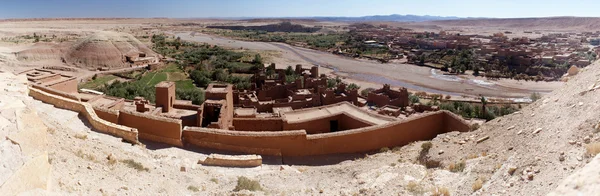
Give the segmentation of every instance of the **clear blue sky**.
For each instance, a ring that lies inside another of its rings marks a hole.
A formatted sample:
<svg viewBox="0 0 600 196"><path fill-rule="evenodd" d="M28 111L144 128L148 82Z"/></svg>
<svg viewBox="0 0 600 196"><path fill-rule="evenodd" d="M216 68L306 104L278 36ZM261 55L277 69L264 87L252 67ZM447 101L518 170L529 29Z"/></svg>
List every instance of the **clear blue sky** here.
<svg viewBox="0 0 600 196"><path fill-rule="evenodd" d="M311 16L355 16L401 14L471 17L488 17L505 18L528 17L567 16L585 16L596 17L600 16L600 0L0 0L0 18L35 18L58 17L168 17L172 18L209 17L288 17Z"/></svg>

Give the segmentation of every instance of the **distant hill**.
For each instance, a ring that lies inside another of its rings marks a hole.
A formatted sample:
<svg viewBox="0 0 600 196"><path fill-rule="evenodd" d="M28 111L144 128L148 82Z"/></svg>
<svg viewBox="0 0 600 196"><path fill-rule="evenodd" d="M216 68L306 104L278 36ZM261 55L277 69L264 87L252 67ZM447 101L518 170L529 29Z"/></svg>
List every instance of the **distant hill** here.
<svg viewBox="0 0 600 196"><path fill-rule="evenodd" d="M541 29L564 30L578 30L597 31L600 27L600 17L545 17L543 18L516 18L494 19L473 19L449 20L425 21L424 24L428 24L442 26L457 26L480 27L512 28L523 29Z"/></svg>
<svg viewBox="0 0 600 196"><path fill-rule="evenodd" d="M392 15L375 15L371 16L353 17L308 17L305 19L311 19L323 21L344 21L353 22L376 21L381 21L404 22L422 22L426 21L449 20L453 20L462 19L462 18L451 16L447 17L439 16L434 16L426 15L422 16L416 15L402 15L394 14Z"/></svg>

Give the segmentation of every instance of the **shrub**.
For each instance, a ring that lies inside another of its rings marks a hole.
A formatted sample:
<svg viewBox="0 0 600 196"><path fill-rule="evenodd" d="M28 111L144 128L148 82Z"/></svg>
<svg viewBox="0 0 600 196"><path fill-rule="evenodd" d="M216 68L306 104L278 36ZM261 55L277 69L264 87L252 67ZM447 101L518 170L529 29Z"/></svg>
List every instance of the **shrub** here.
<svg viewBox="0 0 600 196"><path fill-rule="evenodd" d="M450 196L450 194L449 190L445 187L435 187L432 191L432 196Z"/></svg>
<svg viewBox="0 0 600 196"><path fill-rule="evenodd" d="M431 142L424 142L421 146L421 150L418 157L417 158L418 162L423 165L427 167L425 168L436 168L440 166L440 161L429 159L428 154L433 145L432 144Z"/></svg>
<svg viewBox="0 0 600 196"><path fill-rule="evenodd" d="M480 128L480 125L477 123L473 123L475 124L470 125L470 130L473 131L474 131Z"/></svg>
<svg viewBox="0 0 600 196"><path fill-rule="evenodd" d="M356 90L360 89L360 85L359 87L358 85L354 83L350 83L347 88L349 90Z"/></svg>
<svg viewBox="0 0 600 196"><path fill-rule="evenodd" d="M591 143L586 145L586 155L589 157L593 157L600 153L600 142L594 142L596 143Z"/></svg>
<svg viewBox="0 0 600 196"><path fill-rule="evenodd" d="M540 99L542 98L540 97L542 97L540 93L536 92L535 92L530 95L530 99L534 102Z"/></svg>
<svg viewBox="0 0 600 196"><path fill-rule="evenodd" d="M374 88L366 88L362 90L361 89L360 95L361 93L361 96L367 97L369 93L375 90Z"/></svg>
<svg viewBox="0 0 600 196"><path fill-rule="evenodd" d="M382 153L390 151L391 150L387 147L384 147L380 149L379 152Z"/></svg>
<svg viewBox="0 0 600 196"><path fill-rule="evenodd" d="M242 190L257 191L263 190L259 182L255 180L252 180L246 177L242 176L240 176L239 178L238 176L237 184L234 190L232 191L237 192Z"/></svg>
<svg viewBox="0 0 600 196"><path fill-rule="evenodd" d="M190 185L190 186L187 187L187 189L191 191L196 192L200 191L200 189L198 187Z"/></svg>
<svg viewBox="0 0 600 196"><path fill-rule="evenodd" d="M479 179L477 179L472 186L472 190L475 191L476 191L482 188L483 186L483 182L484 184L483 180Z"/></svg>
<svg viewBox="0 0 600 196"><path fill-rule="evenodd" d="M422 147L422 152L424 151L428 153L429 151L432 147L432 143L430 142L424 142L423 144L422 142L421 149Z"/></svg>
<svg viewBox="0 0 600 196"><path fill-rule="evenodd" d="M148 172L149 170L149 168L144 167L141 163L134 161L136 160L131 159L127 159L125 160L121 160L121 162L125 164L129 167L135 169L139 171L144 171Z"/></svg>
<svg viewBox="0 0 600 196"><path fill-rule="evenodd" d="M457 163L452 163L450 164L448 169L450 170L448 171L455 172L461 172L465 169L466 165L466 162L463 160Z"/></svg>
<svg viewBox="0 0 600 196"><path fill-rule="evenodd" d="M421 185L414 181L410 181L406 186L406 190L410 191L409 192L417 194L422 192L423 191Z"/></svg>
<svg viewBox="0 0 600 196"><path fill-rule="evenodd" d="M409 94L409 98L408 96L410 103L416 104L414 103L420 103L420 99L417 95L411 94L410 96Z"/></svg>
<svg viewBox="0 0 600 196"><path fill-rule="evenodd" d="M429 159L427 156L425 159L424 166L429 169L433 168L437 168L440 167L441 163L440 161L432 159Z"/></svg>

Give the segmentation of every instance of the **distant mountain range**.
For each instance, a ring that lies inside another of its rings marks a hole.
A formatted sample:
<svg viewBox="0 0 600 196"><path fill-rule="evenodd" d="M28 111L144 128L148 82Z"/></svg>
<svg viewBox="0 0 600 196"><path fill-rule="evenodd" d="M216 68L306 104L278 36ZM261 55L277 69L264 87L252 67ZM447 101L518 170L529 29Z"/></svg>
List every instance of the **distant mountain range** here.
<svg viewBox="0 0 600 196"><path fill-rule="evenodd" d="M353 17L304 17L301 19L311 19L323 21L348 21L352 22L369 21L382 21L405 22L420 22L427 21L446 20L450 20L465 19L458 17L450 16L446 17L442 16L434 16L426 15L422 16L416 15L402 15L394 14L392 15L375 15L371 16Z"/></svg>

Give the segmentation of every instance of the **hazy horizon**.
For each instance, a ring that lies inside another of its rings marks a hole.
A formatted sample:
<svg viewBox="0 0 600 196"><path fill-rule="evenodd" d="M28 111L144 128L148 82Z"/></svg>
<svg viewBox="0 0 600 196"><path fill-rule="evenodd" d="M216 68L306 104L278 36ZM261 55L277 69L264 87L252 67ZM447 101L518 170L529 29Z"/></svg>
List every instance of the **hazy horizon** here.
<svg viewBox="0 0 600 196"><path fill-rule="evenodd" d="M355 17L379 15L407 15L455 17L494 18L520 18L569 16L576 17L596 17L600 16L593 6L596 2L589 0L582 0L574 2L568 2L556 0L533 0L527 1L507 0L503 1L489 0L457 0L453 1L439 0L425 0L413 2L403 2L396 0L376 0L367 2L356 0L331 0L327 1L309 0L301 0L282 3L274 0L258 0L254 1L232 0L208 1L180 0L172 1L150 0L133 0L129 1L109 0L90 0L86 1L72 0L57 0L53 1L41 0L8 0L2 2L0 9L0 18L5 19L34 18L189 18L282 18L313 17Z"/></svg>

